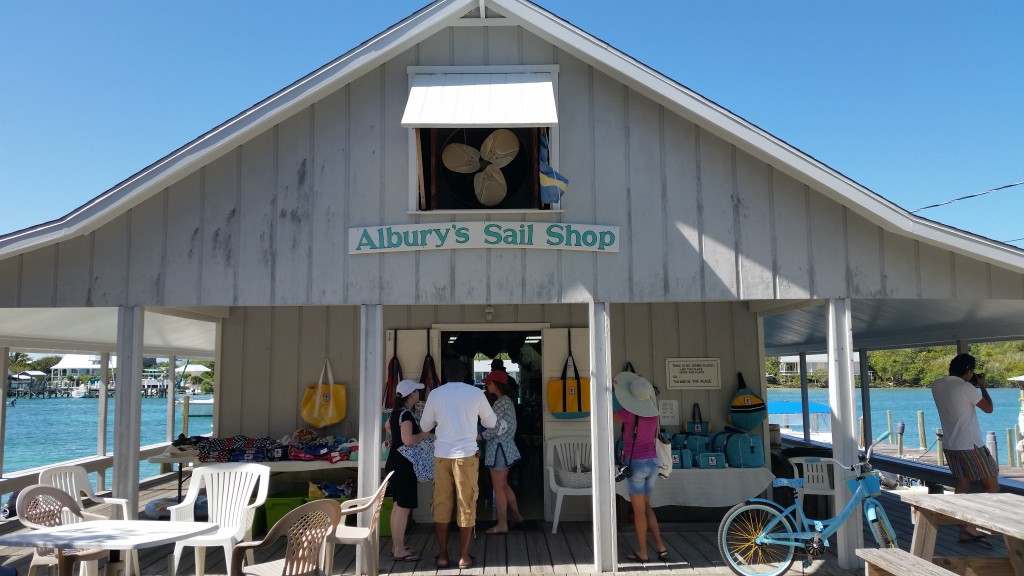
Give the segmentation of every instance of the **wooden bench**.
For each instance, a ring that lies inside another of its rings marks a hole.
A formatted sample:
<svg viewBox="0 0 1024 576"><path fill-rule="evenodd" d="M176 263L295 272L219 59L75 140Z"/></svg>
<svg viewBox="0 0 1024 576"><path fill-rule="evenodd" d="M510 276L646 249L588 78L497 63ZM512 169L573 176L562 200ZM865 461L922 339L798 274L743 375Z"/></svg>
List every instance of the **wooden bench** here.
<svg viewBox="0 0 1024 576"><path fill-rule="evenodd" d="M954 576L957 574L901 549L895 548L880 549L876 548L856 549L857 556L864 560L866 565L866 576Z"/></svg>

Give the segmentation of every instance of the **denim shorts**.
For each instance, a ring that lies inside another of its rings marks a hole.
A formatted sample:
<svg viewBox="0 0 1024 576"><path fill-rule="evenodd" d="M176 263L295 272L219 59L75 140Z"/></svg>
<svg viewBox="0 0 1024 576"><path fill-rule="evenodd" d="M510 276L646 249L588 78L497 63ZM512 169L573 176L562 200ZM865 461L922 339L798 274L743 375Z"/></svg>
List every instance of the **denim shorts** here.
<svg viewBox="0 0 1024 576"><path fill-rule="evenodd" d="M635 459L628 463L632 472L632 476L626 480L629 495L651 495L653 492L654 484L658 469L657 458L653 459Z"/></svg>

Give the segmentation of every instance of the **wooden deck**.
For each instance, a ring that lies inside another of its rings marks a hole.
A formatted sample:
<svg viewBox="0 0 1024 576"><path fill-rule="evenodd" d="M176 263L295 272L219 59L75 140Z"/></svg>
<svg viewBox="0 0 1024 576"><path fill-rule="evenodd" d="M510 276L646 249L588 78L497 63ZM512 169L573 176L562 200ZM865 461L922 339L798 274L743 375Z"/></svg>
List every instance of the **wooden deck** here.
<svg viewBox="0 0 1024 576"><path fill-rule="evenodd" d="M481 528L472 546L478 565L465 571L454 568L438 570L433 563L438 548L432 525L415 525L407 536L407 545L421 551L423 560L416 562L396 562L386 553L381 554L381 574L435 574L439 576L505 574L587 574L592 572L593 554L590 523L561 522L558 534L550 535L550 524L535 521L505 536L486 536ZM671 554L667 562L631 563L623 559L635 542L631 524L620 525L619 543L620 567L621 572L699 575L708 574L732 574L719 556L715 543L717 525L713 523L671 524L662 524L662 532ZM958 544L956 526L943 526L940 531L936 547L936 555L951 556L1007 555L1001 538L994 538L995 546L990 549L978 544ZM881 500L897 531L900 548L909 549L912 530L909 509L894 493L885 492ZM790 573L851 576L863 572L843 570L838 567L835 555L831 551L804 569L799 558ZM170 545L142 551L140 555L143 576L162 576L167 574L167 556L173 551ZM145 487L140 493L140 502L174 495L176 477L172 474L164 477L161 482ZM28 549L0 548L0 563L14 566L20 574L25 574L31 553ZM335 574L355 574L355 553L353 547L337 547L335 559ZM206 573L222 576L227 571L220 550L208 550ZM194 574L194 562L189 548L179 568L178 574ZM278 546L257 558L283 555L283 539ZM21 528L16 521L0 526L0 533ZM454 553L457 545L457 533L453 532L449 539L449 550ZM381 549L386 552L390 550L390 538L381 540ZM865 532L865 546L873 546L873 537ZM93 510L102 513L102 506Z"/></svg>

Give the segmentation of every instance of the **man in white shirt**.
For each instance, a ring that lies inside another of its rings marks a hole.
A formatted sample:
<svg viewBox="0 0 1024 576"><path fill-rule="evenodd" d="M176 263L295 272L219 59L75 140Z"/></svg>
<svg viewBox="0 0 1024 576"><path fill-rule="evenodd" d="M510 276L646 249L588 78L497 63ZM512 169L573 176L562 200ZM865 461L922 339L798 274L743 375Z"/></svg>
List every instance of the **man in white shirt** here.
<svg viewBox="0 0 1024 576"><path fill-rule="evenodd" d="M955 493L968 493L972 481L980 481L986 492L999 492L998 465L982 440L976 407L987 413L993 412L993 402L987 390L984 374L975 374L976 360L971 354L961 353L950 362L948 375L932 383L931 388L939 415L943 433L943 452L955 480ZM986 538L970 525L962 525L959 540L966 543L987 543Z"/></svg>
<svg viewBox="0 0 1024 576"><path fill-rule="evenodd" d="M476 522L479 466L477 435L478 420L485 428L493 428L497 423L497 418L482 390L462 382L466 375L465 363L458 359L449 359L442 365L449 382L430 392L423 410L420 425L423 430L435 432L435 469L432 510L439 547L437 562L438 569L448 568L447 535L452 512L457 503L457 523L460 529L460 556L458 566L461 570L473 565L474 559L468 552Z"/></svg>

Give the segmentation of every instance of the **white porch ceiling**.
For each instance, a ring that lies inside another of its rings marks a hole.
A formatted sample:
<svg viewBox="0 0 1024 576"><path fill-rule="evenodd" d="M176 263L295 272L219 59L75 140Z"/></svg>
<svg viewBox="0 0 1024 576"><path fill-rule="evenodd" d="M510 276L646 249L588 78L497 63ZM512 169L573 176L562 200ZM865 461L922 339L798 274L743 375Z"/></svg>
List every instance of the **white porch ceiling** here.
<svg viewBox="0 0 1024 576"><path fill-rule="evenodd" d="M1024 339L1024 300L856 300L852 300L853 341L854 348L885 349L954 344L958 340L974 342ZM828 328L827 305L813 306L764 316L765 355L776 356L801 352L812 353L827 352L827 332Z"/></svg>
<svg viewBox="0 0 1024 576"><path fill-rule="evenodd" d="M0 309L0 346L36 352L87 353L117 353L117 308L25 308L21 309ZM177 314L147 310L145 314L143 352L146 356L163 356L174 355L201 358L215 358L217 314L205 318L194 312Z"/></svg>

